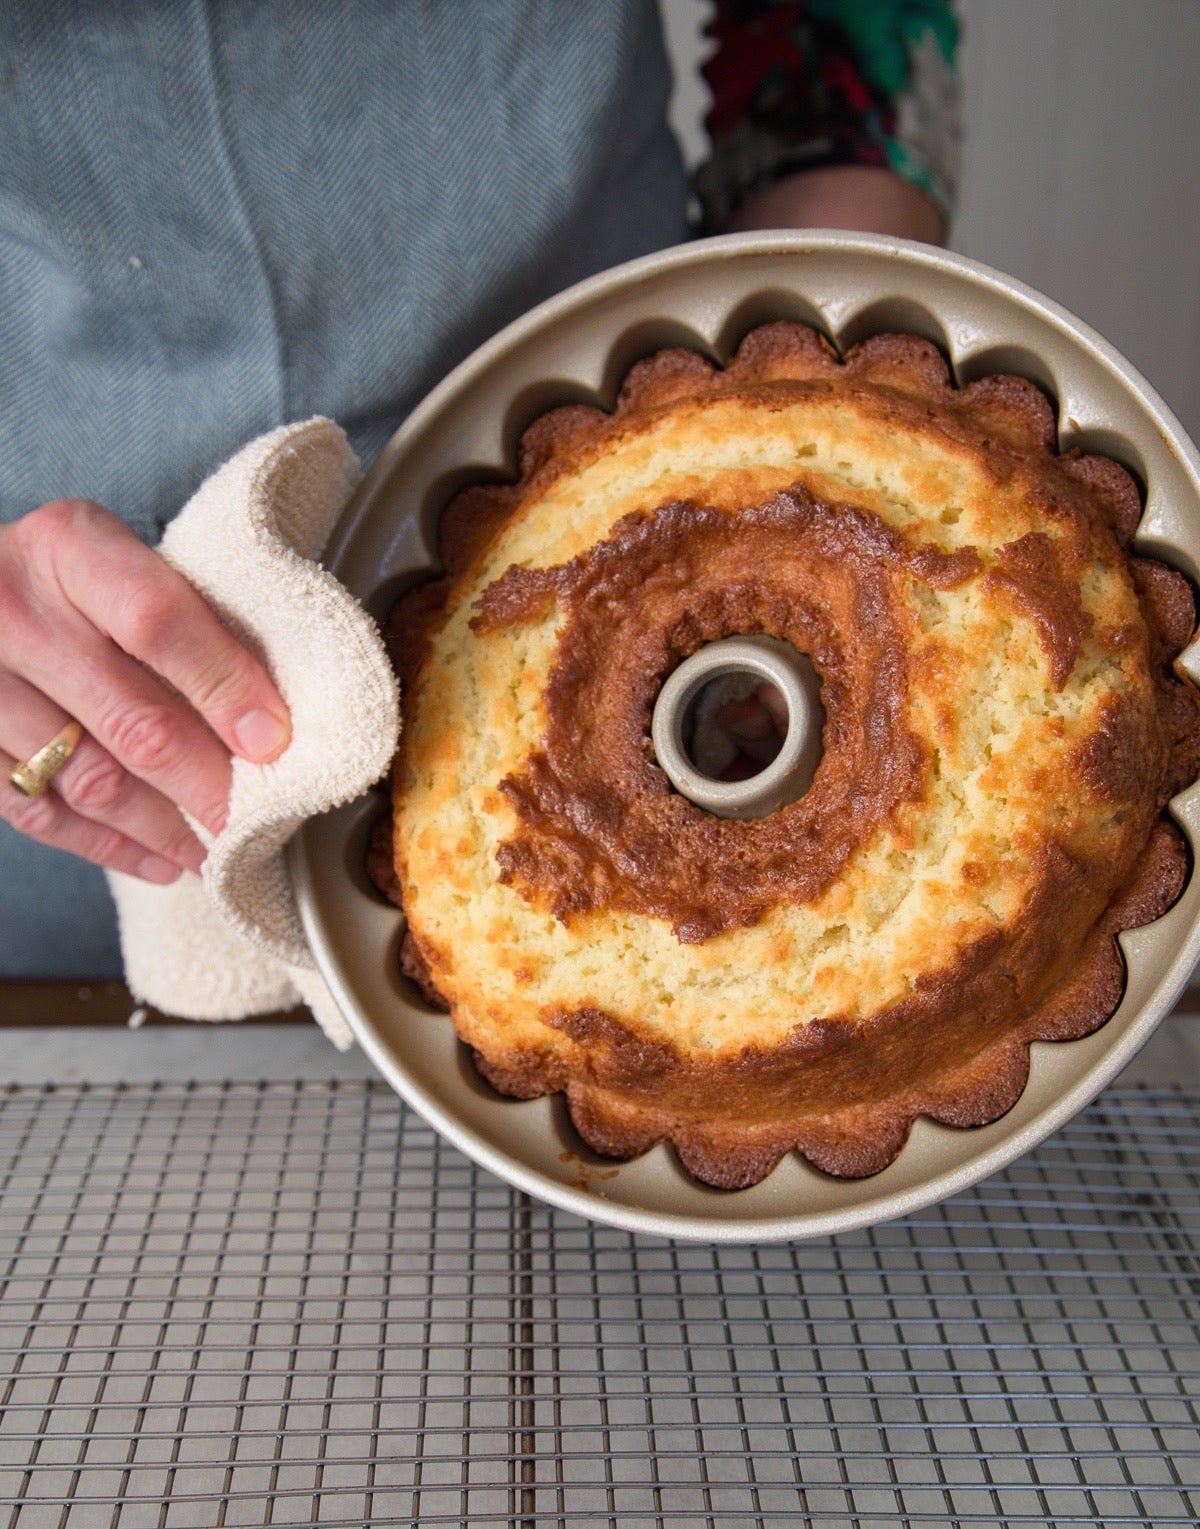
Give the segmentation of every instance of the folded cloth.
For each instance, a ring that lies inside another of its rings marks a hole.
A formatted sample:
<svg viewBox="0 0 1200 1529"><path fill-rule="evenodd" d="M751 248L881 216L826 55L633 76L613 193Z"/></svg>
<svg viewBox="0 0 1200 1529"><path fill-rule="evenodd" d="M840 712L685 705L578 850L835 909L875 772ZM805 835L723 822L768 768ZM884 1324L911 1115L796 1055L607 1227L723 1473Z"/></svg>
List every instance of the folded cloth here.
<svg viewBox="0 0 1200 1529"><path fill-rule="evenodd" d="M251 443L204 483L167 530L158 551L197 588L233 633L262 658L291 711L293 739L281 758L264 767L235 758L227 824L215 840L196 827L210 847L202 878L186 874L166 888L117 873L108 873L117 908L127 983L137 999L177 1016L227 1021L307 1002L334 1045L346 1049L352 1034L318 971L303 930L283 858L283 848L304 820L355 798L383 776L394 752L400 724L396 681L377 628L360 604L318 563L330 531L362 475L342 429L320 418L276 430Z"/></svg>

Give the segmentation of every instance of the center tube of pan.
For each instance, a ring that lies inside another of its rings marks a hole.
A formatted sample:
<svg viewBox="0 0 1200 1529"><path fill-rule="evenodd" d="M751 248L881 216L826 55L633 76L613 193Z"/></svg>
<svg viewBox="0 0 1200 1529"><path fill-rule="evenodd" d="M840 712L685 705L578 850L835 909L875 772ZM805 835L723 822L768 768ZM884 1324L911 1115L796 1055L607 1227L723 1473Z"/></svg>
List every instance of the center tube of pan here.
<svg viewBox="0 0 1200 1529"><path fill-rule="evenodd" d="M696 805L720 817L747 819L762 817L798 799L808 790L820 760L824 712L820 699L820 681L810 661L788 642L760 635L728 638L706 645L678 666L663 685L652 714L651 737L657 760L675 788ZM719 779L699 768L691 736L694 706L705 688L719 681L732 681L731 690L745 694L766 683L776 688L787 718L779 751L761 770L742 780Z"/></svg>

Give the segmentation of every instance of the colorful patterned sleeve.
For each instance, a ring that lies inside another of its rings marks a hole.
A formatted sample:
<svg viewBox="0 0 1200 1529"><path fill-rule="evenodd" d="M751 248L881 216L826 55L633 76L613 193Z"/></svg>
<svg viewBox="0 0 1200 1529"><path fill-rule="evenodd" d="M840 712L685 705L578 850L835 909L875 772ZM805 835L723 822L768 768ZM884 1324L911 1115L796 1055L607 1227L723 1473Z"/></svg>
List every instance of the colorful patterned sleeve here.
<svg viewBox="0 0 1200 1529"><path fill-rule="evenodd" d="M707 122L713 153L695 175L704 233L720 232L748 195L789 174L823 166L866 165L888 168L930 196L948 218L953 209L958 167L959 129L956 57L959 30L953 0L717 0L716 14L707 31L717 46L702 68L713 95Z"/></svg>

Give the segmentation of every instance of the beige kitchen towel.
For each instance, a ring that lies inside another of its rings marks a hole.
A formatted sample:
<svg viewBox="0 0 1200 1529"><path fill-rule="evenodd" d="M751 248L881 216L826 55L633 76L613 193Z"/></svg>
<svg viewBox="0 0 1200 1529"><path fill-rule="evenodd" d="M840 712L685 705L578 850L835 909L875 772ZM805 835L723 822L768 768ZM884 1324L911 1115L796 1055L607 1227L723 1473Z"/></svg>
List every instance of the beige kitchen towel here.
<svg viewBox="0 0 1200 1529"><path fill-rule="evenodd" d="M312 959L283 860L283 848L304 820L359 796L386 772L400 728L397 683L375 624L349 592L318 563L329 534L360 478L359 466L342 430L329 420L316 419L277 430L251 443L203 484L167 531L158 551L200 591L230 629L263 658L291 711L293 739L281 758L264 767L235 758L228 823L211 844L202 879L186 874L164 888L113 872L108 879L117 905L127 982L137 999L180 1017L227 1021L307 1002L336 1046L348 1047L352 1036Z"/></svg>

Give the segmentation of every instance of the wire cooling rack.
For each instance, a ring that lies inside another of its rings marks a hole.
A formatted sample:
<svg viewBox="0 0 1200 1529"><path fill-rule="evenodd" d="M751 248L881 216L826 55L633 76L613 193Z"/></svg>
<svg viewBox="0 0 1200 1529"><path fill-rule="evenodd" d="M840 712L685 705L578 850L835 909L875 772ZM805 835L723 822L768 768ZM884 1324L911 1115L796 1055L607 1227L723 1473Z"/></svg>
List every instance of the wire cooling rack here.
<svg viewBox="0 0 1200 1529"><path fill-rule="evenodd" d="M1200 1512L1200 1207L1200 1091L1117 1089L1027 1159L970 1192L904 1221L802 1245L705 1246L628 1235L533 1204L443 1144L382 1084L356 1082L12 1088L0 1095L0 1519L7 1529L288 1524L391 1525L861 1525L1194 1524Z"/></svg>

